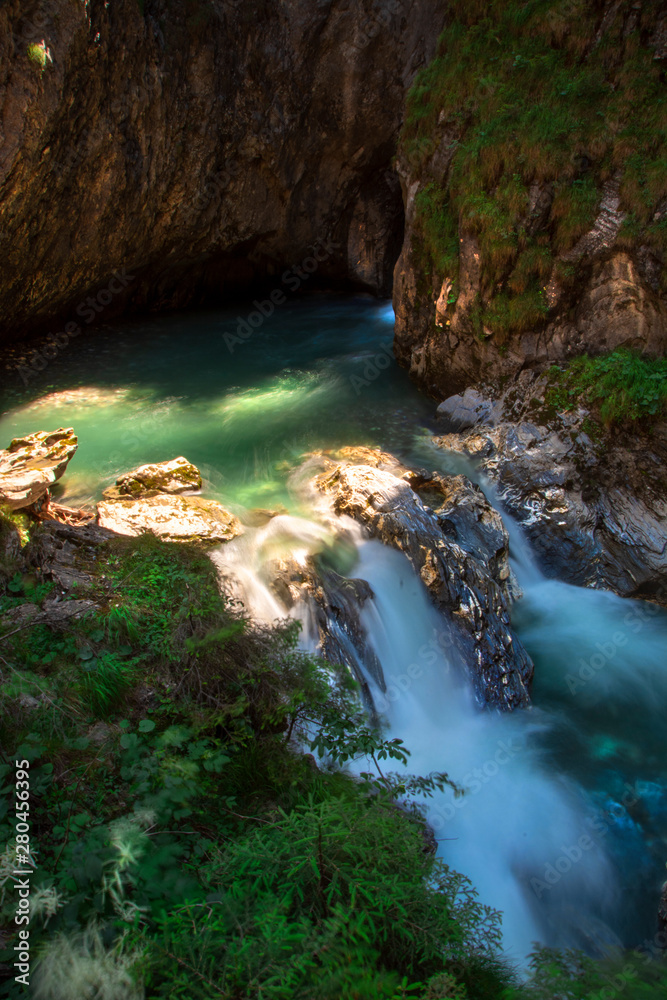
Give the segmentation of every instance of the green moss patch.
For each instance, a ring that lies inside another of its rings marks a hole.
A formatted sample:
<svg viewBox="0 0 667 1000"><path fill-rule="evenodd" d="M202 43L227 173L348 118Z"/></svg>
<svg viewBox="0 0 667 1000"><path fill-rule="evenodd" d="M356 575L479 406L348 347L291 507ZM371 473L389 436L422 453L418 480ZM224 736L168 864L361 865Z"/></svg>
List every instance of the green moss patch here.
<svg viewBox="0 0 667 1000"><path fill-rule="evenodd" d="M457 278L459 235L474 233L480 246L483 296L488 327L502 335L515 307L520 327L544 321L547 310L538 305L537 293L545 288L556 256L570 252L595 221L605 181L619 181L620 208L627 216L618 242L631 248L645 243L659 251L667 250L667 222L657 210L667 195L667 95L662 66L647 43L657 19L658 2L643 3L640 21L630 3L621 3L602 25L603 8L580 0L453 0L435 60L419 74L409 96L400 153L425 184L417 198L417 220L428 255L437 274ZM430 162L439 136L454 149L447 176L432 176ZM545 204L535 205L536 191L549 191ZM503 300L526 296L513 307ZM662 271L663 288L667 288L667 272Z"/></svg>
<svg viewBox="0 0 667 1000"><path fill-rule="evenodd" d="M631 425L638 420L649 423L664 416L667 411L667 359L650 359L624 349L618 349L610 354L597 357L583 356L574 360L565 368L553 367L550 372L547 402L561 410L571 409L580 404L592 407L605 425Z"/></svg>

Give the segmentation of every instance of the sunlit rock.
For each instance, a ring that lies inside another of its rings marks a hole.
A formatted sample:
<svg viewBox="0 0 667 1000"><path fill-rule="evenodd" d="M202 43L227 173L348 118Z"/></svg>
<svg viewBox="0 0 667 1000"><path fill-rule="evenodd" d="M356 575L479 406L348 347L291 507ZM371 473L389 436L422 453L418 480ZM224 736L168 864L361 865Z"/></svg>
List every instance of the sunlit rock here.
<svg viewBox="0 0 667 1000"><path fill-rule="evenodd" d="M122 475L116 481L115 494L139 497L153 491L171 494L191 493L201 490L202 480L199 470L185 458L181 456L170 461L145 465Z"/></svg>
<svg viewBox="0 0 667 1000"><path fill-rule="evenodd" d="M135 536L149 532L166 541L201 541L215 543L227 541L242 533L243 529L238 519L215 501L193 496L189 497L164 493L153 492L139 498L123 498L107 499L98 504L98 522L100 526L122 535Z"/></svg>
<svg viewBox="0 0 667 1000"><path fill-rule="evenodd" d="M0 504L4 504L13 510L29 506L44 496L50 486L60 479L76 451L78 443L72 428L60 428L53 432L40 431L12 441L8 449L0 451Z"/></svg>

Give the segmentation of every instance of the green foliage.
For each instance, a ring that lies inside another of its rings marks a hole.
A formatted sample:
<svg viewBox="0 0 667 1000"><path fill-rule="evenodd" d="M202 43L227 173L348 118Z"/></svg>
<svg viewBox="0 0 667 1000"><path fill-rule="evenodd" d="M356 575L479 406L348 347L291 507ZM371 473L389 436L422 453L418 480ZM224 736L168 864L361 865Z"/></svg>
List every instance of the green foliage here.
<svg viewBox="0 0 667 1000"><path fill-rule="evenodd" d="M460 239L474 234L479 246L485 324L501 337L543 323L547 313L544 301L537 301L553 268L551 257L570 252L595 220L604 183L616 177L620 183L621 208L629 215L619 242L632 248L646 243L662 253L667 247L665 219L655 213L667 193L666 147L667 95L660 66L638 29L627 32L625 4L618 5L605 21L601 37L599 10L583 0L491 0L457 0L449 5L448 21L432 63L418 74L409 96L400 147L414 174L424 182L416 200L416 221L423 239L427 269L442 277L457 278ZM642 24L650 24L658 9L657 1L642 5ZM534 199L538 189L551 195L538 207ZM577 272L576 256L569 265ZM443 173L443 156L450 165Z"/></svg>
<svg viewBox="0 0 667 1000"><path fill-rule="evenodd" d="M149 982L155 996L209 997L212 982L223 996L262 996L270 1000L319 997L392 997L399 994L402 979L409 980L443 970L443 957L466 960L474 949L491 949L498 944L498 915L477 903L470 884L426 852L419 825L410 823L390 802L362 798L348 793L320 801L312 796L289 813L280 810L273 821L213 850L206 874L215 888L204 906L189 906L165 916L149 959Z"/></svg>
<svg viewBox="0 0 667 1000"><path fill-rule="evenodd" d="M658 1000L665 995L667 984L667 968L657 948L652 953L647 949L632 953L617 952L601 961L595 961L577 952L559 953L549 948L540 948L531 957L532 977L524 987L507 989L503 1000L553 1000L561 997L568 1000L605 1000L609 997L627 997L633 1000Z"/></svg>
<svg viewBox="0 0 667 1000"><path fill-rule="evenodd" d="M97 562L96 599L105 609L55 628L28 622L19 630L0 625L0 745L0 842L8 845L0 857L0 971L12 963L14 903L10 875L17 863L12 841L13 759L30 760L31 830L40 855L32 858L31 946L35 955L34 990L39 1000L69 1000L72 996L114 1000L206 1000L210 998L287 1000L543 1000L542 983L561 985L550 964L541 964L533 982L524 989L498 954L500 915L479 902L470 883L433 855L423 817L423 800L448 785L463 794L444 773L422 777L382 770L389 761L406 766L409 750L368 725L349 676L300 652L294 622L260 629L219 595L214 566L198 549L141 539L114 543ZM2 605L14 614L19 599L47 607L50 591L15 564L8 575ZM366 759L369 769L357 780L341 770L341 765ZM0 995L18 999L23 990L9 978ZM301 749L307 739L320 756L319 766ZM27 693L34 699L29 709L21 701Z"/></svg>
<svg viewBox="0 0 667 1000"><path fill-rule="evenodd" d="M422 227L425 245L431 261L439 273L447 274L453 278L457 277L459 260L458 235L458 228L448 204L446 191L432 183L425 186L416 196L416 208Z"/></svg>
<svg viewBox="0 0 667 1000"><path fill-rule="evenodd" d="M54 590L52 582L39 582L34 578L18 572L14 572L6 583L5 595L0 597L0 614L14 607L18 607L27 602L35 604L39 604Z"/></svg>
<svg viewBox="0 0 667 1000"><path fill-rule="evenodd" d="M522 293L513 295L506 292L501 293L494 297L483 314L483 323L494 332L498 334L497 342L502 344L513 331L522 332L530 329L541 322L548 312L546 300L543 290L538 287L533 287Z"/></svg>
<svg viewBox="0 0 667 1000"><path fill-rule="evenodd" d="M493 965L499 916L476 902L472 887L429 853L419 801L448 782L447 776L399 777L380 770L385 761L407 762L408 750L367 726L356 687L347 674L300 652L295 622L260 628L219 594L214 566L199 549L143 539L114 542L97 562L94 598L103 609L53 628L44 622L0 630L0 742L8 755L0 767L0 839L11 843L11 759L31 760L32 825L39 833L39 863L34 872L31 942L41 956L34 978L38 997L61 1000L74 983L80 996L146 996L383 997L464 996L464 981L478 966ZM18 569L11 566L2 606L13 613L28 601L47 608L51 589ZM347 776L338 765L365 757L371 768L360 781ZM318 768L299 748L307 737L331 762ZM6 891L0 899L0 922L11 921L11 897ZM8 853L0 863L0 879L15 861ZM498 982L511 983L511 973L501 967ZM10 960L11 936L0 962Z"/></svg>
<svg viewBox="0 0 667 1000"><path fill-rule="evenodd" d="M547 402L565 411L581 404L594 407L605 426L631 424L639 419L647 423L661 417L667 408L667 359L651 359L622 348L607 355L592 357L585 355L574 360L564 369L555 367L550 370Z"/></svg>

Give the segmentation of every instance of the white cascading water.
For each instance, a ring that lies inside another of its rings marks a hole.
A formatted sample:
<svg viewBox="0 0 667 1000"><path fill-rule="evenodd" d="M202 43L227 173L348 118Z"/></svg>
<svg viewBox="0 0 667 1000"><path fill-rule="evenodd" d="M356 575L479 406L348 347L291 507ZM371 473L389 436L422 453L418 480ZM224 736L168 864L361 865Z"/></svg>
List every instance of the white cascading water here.
<svg viewBox="0 0 667 1000"><path fill-rule="evenodd" d="M450 865L470 878L484 902L503 911L504 944L512 957L522 960L536 941L562 946L582 944L576 925L589 937L593 926L603 942L614 939L591 913L584 921L576 911L587 900L601 900L613 891L613 874L602 850L595 846L585 865L569 867L565 885L544 886L545 865L557 863L565 847L575 847L594 809L574 783L550 773L533 738L548 725L548 718L536 710L512 713L482 712L475 706L467 683L455 673L442 646L443 623L405 557L377 542L364 542L355 574L369 582L376 598L361 614L384 670L387 694L374 690L376 704L388 720L390 736L402 738L412 754L408 768L419 775L441 770L466 791L458 798L449 790L428 803L428 820L439 842L439 853ZM574 935L563 931L568 923L576 929Z"/></svg>
<svg viewBox="0 0 667 1000"><path fill-rule="evenodd" d="M536 709L511 713L478 710L466 680L452 667L447 654L444 623L405 556L379 542L365 539L359 527L343 517L340 525L357 540L358 562L348 575L368 581L374 594L361 613L361 622L383 668L387 689L384 694L370 676L366 678L377 708L386 721L389 736L401 738L411 753L408 770L419 775L441 770L466 791L458 798L449 790L426 802L429 822L439 842L439 854L455 869L467 875L478 889L482 901L502 911L505 947L513 959L523 961L536 941L556 946L597 948L619 941L601 919L616 906L614 872L606 857L604 839L596 829L596 809L576 782L551 770L538 737L551 725L547 714ZM267 622L287 615L261 576L266 559L288 553L299 562L333 536L330 527L302 518L281 516L223 547L214 557L223 574L237 581L252 615ZM543 581L528 559L536 595L543 588L566 586ZM591 838L584 857L579 843L586 834ZM291 611L307 621L305 608Z"/></svg>

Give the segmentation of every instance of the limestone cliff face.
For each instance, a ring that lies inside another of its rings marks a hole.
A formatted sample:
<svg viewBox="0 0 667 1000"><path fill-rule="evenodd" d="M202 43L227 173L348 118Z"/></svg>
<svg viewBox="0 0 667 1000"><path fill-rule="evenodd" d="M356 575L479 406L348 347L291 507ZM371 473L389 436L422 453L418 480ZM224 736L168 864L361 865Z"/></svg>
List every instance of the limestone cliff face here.
<svg viewBox="0 0 667 1000"><path fill-rule="evenodd" d="M108 317L127 307L177 307L214 295L228 295L258 280L280 288L284 269L308 260L304 279L342 280L387 295L402 236L403 209L398 179L391 168L407 90L418 68L431 58L444 18L445 0L360 0L266 0L252 5L236 0L113 0L7 0L0 9L0 307L5 341L58 319L81 322L90 292Z"/></svg>
<svg viewBox="0 0 667 1000"><path fill-rule="evenodd" d="M667 350L667 151L664 114L667 5L659 0L628 3L549 0L531 12L514 0L504 0L488 12L485 5L453 0L436 59L414 85L398 159L406 209L406 238L395 272L396 355L425 389L440 399L481 381L493 381L586 352L601 353L624 345L656 356Z"/></svg>

